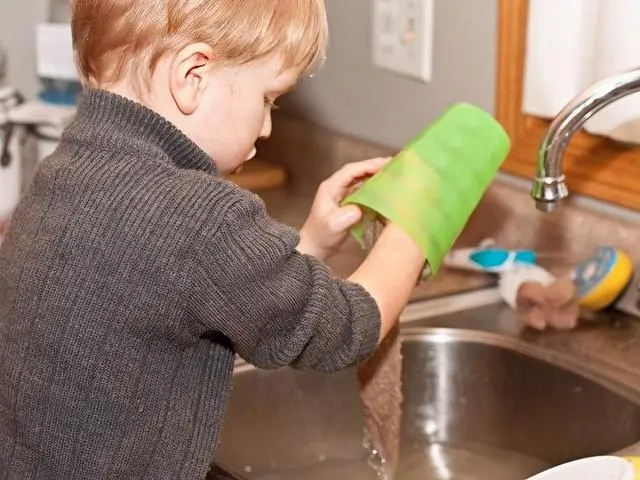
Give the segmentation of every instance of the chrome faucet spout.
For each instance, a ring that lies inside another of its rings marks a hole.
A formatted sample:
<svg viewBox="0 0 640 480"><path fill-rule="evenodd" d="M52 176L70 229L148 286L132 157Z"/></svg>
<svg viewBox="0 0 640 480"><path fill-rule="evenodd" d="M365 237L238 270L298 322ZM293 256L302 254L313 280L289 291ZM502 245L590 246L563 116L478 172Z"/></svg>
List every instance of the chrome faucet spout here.
<svg viewBox="0 0 640 480"><path fill-rule="evenodd" d="M546 212L552 211L556 209L560 201L568 196L568 192L563 171L563 158L567 147L573 135L582 128L585 122L600 110L621 98L640 91L640 69L634 69L604 79L587 88L571 100L553 119L540 145L537 160L536 176L532 184L531 195L536 203L536 209Z"/></svg>

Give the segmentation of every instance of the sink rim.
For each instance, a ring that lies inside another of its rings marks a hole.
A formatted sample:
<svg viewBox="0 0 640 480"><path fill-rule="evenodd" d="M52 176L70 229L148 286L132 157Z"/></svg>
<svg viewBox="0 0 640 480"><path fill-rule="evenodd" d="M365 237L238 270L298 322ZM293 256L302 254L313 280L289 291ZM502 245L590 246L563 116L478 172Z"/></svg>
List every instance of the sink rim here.
<svg viewBox="0 0 640 480"><path fill-rule="evenodd" d="M626 372L611 365L597 362L589 358L588 362L572 353L561 353L545 346L531 343L517 337L510 336L503 333L490 332L466 328L450 327L414 326L407 324L400 324L400 337L402 342L413 341L427 341L431 343L473 343L487 345L512 351L516 353L530 357L581 376L606 388L640 406L640 388L633 385L633 379L629 379ZM238 357L235 362L233 376L259 369Z"/></svg>
<svg viewBox="0 0 640 480"><path fill-rule="evenodd" d="M629 379L625 371L608 364L596 362L591 359L587 362L582 358L572 353L562 353L545 346L528 342L522 339L501 333L480 331L466 328L418 326L403 326L401 330L401 341L426 339L440 343L457 342L481 343L509 350L535 359L584 377L599 384L605 388L609 389L640 406L640 387L633 385L633 379Z"/></svg>

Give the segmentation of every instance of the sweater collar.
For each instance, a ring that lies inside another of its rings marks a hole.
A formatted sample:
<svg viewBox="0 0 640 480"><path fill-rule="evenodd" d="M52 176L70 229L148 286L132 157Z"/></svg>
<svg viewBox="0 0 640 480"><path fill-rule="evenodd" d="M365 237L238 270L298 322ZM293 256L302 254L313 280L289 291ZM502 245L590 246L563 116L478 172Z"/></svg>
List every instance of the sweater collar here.
<svg viewBox="0 0 640 480"><path fill-rule="evenodd" d="M142 105L119 95L99 89L86 88L80 94L76 113L73 120L63 135L70 139L93 144L97 143L106 148L118 150L128 149L145 154L164 154L176 165L181 168L202 170L216 175L216 168L209 156L176 127L161 115Z"/></svg>

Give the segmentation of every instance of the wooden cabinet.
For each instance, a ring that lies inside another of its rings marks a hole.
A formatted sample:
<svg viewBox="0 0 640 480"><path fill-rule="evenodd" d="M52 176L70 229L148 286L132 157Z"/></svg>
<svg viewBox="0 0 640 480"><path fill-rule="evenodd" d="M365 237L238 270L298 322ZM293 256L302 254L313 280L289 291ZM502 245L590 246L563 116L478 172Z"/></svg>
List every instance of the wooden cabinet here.
<svg viewBox="0 0 640 480"><path fill-rule="evenodd" d="M506 172L532 179L535 174L535 164L539 144L550 122L521 113L525 53L528 0L500 0L499 15L497 105L497 117L507 130L512 140L512 151L503 168ZM625 145L608 139L581 132L574 136L565 155L564 168L570 193L579 193L640 211L640 146ZM553 76L554 72L550 71L549 75Z"/></svg>

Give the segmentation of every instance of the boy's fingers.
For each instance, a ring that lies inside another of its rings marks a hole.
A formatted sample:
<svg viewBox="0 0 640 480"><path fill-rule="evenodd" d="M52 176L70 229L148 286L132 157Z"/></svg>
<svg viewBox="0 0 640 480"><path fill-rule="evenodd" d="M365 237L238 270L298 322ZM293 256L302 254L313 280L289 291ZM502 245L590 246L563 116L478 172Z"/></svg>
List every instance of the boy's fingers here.
<svg viewBox="0 0 640 480"><path fill-rule="evenodd" d="M357 179L375 174L391 160L391 157L381 157L373 159L350 163L345 165L326 180L323 184L326 190L333 194L343 194Z"/></svg>

